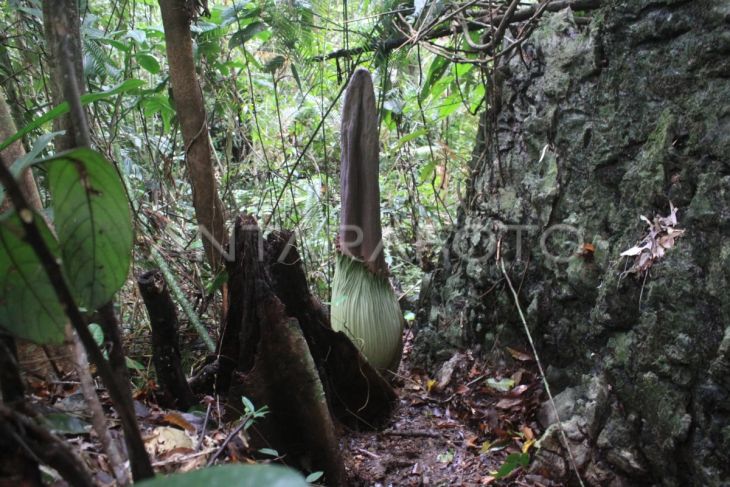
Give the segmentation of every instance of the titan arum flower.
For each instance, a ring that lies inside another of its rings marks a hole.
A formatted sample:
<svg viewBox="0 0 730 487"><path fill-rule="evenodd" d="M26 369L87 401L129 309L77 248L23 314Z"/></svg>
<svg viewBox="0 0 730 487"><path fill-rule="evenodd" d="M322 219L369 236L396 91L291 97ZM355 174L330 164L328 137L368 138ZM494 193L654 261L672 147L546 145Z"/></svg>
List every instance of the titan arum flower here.
<svg viewBox="0 0 730 487"><path fill-rule="evenodd" d="M397 299L388 279L388 269L384 259L380 217L378 128L375 98L370 73L364 69L357 69L348 84L343 107L341 133L341 219L338 240L338 252L333 285L331 320L334 330L345 332L358 347L370 363L378 369L396 372L402 352L403 319Z"/></svg>

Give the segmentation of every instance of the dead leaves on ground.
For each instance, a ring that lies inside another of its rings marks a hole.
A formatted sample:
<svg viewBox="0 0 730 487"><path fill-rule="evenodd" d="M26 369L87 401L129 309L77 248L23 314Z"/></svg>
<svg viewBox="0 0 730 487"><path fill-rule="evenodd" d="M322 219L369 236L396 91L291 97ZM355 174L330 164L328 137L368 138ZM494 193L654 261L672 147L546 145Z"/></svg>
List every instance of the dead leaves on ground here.
<svg viewBox="0 0 730 487"><path fill-rule="evenodd" d="M434 428L462 428L463 438L462 447L478 456L483 468L492 473L484 478L483 485L492 484L498 477L493 472L511 455L525 455L531 452L540 431L535 419L537 411L543 399L541 381L534 369L534 359L531 354L509 347L506 352L513 360L510 367L490 368L469 353L458 353L445 363L435 378L430 378L424 371L414 370L404 389L409 392L411 406L425 408L425 413L438 417ZM522 467L517 475L525 474Z"/></svg>

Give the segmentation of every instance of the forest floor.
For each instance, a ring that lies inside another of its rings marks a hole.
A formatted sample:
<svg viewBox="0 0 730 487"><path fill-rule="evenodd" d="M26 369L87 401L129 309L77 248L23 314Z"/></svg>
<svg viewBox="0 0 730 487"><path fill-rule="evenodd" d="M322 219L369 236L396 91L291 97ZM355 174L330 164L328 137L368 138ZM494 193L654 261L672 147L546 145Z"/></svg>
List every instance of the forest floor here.
<svg viewBox="0 0 730 487"><path fill-rule="evenodd" d="M537 413L544 399L543 388L531 356L523 352L507 348L501 351L493 351L491 360L476 359L470 352L456 353L440 370L436 377L429 377L426 372L409 365L410 340L406 340L406 346L396 385L399 398L399 403L388 426L380 432L348 432L343 435L342 444L349 481L352 486L462 486L495 485L553 486L559 485L538 474L527 471L534 444L541 432L537 423Z"/></svg>
<svg viewBox="0 0 730 487"><path fill-rule="evenodd" d="M539 409L544 400L544 393L532 356L522 351L507 348L491 350L486 359L478 358L469 351L456 353L433 377L410 363L411 338L406 331L404 356L395 384L399 402L388 424L381 431L357 431L341 430L341 444L349 485L354 487L483 485L554 486L559 485L536 473L528 471L536 440L541 432L537 419ZM280 454L273 450L252 448L245 430L240 429L240 422L217 424L212 420L220 404L208 397L202 409L188 413L158 408L154 396L154 381L135 387L135 409L147 448L157 473L169 473L187 471L218 463L244 463L276 461ZM39 380L31 385L34 407L45 419L49 428L65 438L92 473L98 485L114 486L112 470L97 437L91 430L88 406L75 381L69 380L54 385ZM100 395L108 415L114 418L107 395L102 391ZM66 485L52 472L46 472L52 485ZM111 419L113 436L119 437L117 420Z"/></svg>

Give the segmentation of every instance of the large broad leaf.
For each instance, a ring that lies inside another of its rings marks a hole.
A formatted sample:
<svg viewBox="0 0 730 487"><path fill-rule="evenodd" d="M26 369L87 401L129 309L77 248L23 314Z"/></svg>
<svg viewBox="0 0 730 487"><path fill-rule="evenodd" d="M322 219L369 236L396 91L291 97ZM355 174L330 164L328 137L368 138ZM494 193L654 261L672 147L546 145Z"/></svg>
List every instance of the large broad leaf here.
<svg viewBox="0 0 730 487"><path fill-rule="evenodd" d="M88 148L80 148L62 154L48 161L48 178L52 199L55 226L60 244L63 266L79 305L94 310L109 301L126 280L131 256L133 237L129 208L124 188L114 166L98 153Z"/></svg>
<svg viewBox="0 0 730 487"><path fill-rule="evenodd" d="M0 217L0 325L14 335L40 343L59 343L63 341L66 317L47 275L33 249L23 238L25 233L18 215L13 212ZM50 231L41 217L34 215L35 223L51 252L55 255L59 255L58 245Z"/></svg>
<svg viewBox="0 0 730 487"><path fill-rule="evenodd" d="M443 57L437 56L432 62L429 68L426 79L420 91L419 96L422 100L432 94L431 91L433 86L445 73L451 61Z"/></svg>
<svg viewBox="0 0 730 487"><path fill-rule="evenodd" d="M161 477L138 483L139 487L252 487L307 487L307 484L302 476L290 468L272 465L223 465L190 472Z"/></svg>
<svg viewBox="0 0 730 487"><path fill-rule="evenodd" d="M144 69L153 74L156 74L160 72L161 68L159 63L155 57L147 53L137 53L135 57L140 66Z"/></svg>

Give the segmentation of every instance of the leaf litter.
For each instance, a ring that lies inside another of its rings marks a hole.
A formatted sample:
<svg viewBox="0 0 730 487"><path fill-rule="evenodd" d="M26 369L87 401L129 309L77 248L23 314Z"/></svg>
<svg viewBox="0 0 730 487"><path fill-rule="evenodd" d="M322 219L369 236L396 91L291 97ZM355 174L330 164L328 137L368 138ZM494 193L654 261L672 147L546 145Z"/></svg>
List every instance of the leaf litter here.
<svg viewBox="0 0 730 487"><path fill-rule="evenodd" d="M537 421L537 412L546 397L531 355L515 349L503 350L498 359L483 360L468 351L455 353L432 378L426 371L408 365L412 339L406 333L404 356L397 384L399 403L387 428L380 432L344 432L341 442L350 486L394 486L459 485L472 486L487 485L502 486L521 485L554 486L561 485L549 479L528 471L536 440L542 431Z"/></svg>
<svg viewBox="0 0 730 487"><path fill-rule="evenodd" d="M340 431L340 441L350 486L493 485L497 486L520 485L556 486L561 485L528 470L536 441L542 432L537 422L537 411L546 398L531 354L515 349L504 349L487 360L477 357L469 351L456 353L434 376L409 364L412 336L406 331L404 358L397 383L399 403L384 431ZM246 431L238 428L238 422L220 423L214 412L218 409L213 398L208 398L208 414L203 411L189 413L158 408L154 398L155 382L148 380L135 394L135 411L153 465L158 473L184 472L202 468L211 463L268 463L277 461L278 452L257 450L249 445ZM84 434L79 430L64 434L90 469L99 485L114 485L111 467L95 435L86 429ZM72 401L79 396L77 387L72 385L49 396L33 395L48 414L73 414L87 420ZM121 437L107 395L102 392L101 397L113 425L112 434L117 438ZM48 384L37 384L36 392L48 391Z"/></svg>

